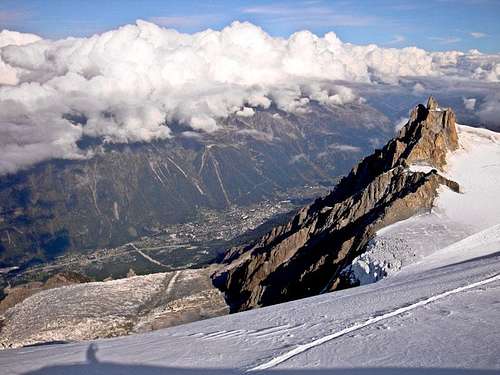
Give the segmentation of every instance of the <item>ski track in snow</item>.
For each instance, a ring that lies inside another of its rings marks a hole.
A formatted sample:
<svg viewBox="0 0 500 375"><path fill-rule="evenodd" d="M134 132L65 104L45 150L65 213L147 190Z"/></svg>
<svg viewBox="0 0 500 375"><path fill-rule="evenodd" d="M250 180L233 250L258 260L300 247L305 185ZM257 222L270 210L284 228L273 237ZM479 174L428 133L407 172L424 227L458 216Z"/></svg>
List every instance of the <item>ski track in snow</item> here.
<svg viewBox="0 0 500 375"><path fill-rule="evenodd" d="M448 189L442 189L432 212L394 224L379 231L377 235L382 242L364 261L382 266L390 263L391 273L375 284L212 319L140 335L94 341L100 350L98 363L83 362L83 353L89 348L87 342L0 351L0 374L52 374L65 367L68 373L81 368L84 374L108 373L100 370L110 365L126 374L137 369L153 369L159 373L189 369L187 373L217 373L218 369L230 369L232 373L284 370L331 369L343 366L357 374L360 365L382 369L386 366L414 370L419 374L427 374L426 365L433 369L477 369L495 373L500 367L498 309L500 305L500 234L498 189L500 172L500 135L484 130L459 127L461 148L450 155L447 176L460 183L463 193L457 194ZM167 296L176 290L177 281L185 277L180 271L172 274L169 279L158 280L158 285L167 283ZM201 173L210 161L210 144L202 156ZM130 243L132 249L155 264L155 260ZM132 292L143 293L142 289L133 287ZM163 178L162 166L155 168ZM213 160L216 175L219 170ZM151 250L169 246L142 249Z"/></svg>
<svg viewBox="0 0 500 375"><path fill-rule="evenodd" d="M266 370L274 367L310 349L321 345L334 339L345 335L352 332L396 316L401 315L407 312L458 293L471 289L500 280L500 274L495 275L495 276L441 293L412 304L372 318L332 334L320 338L305 344L301 345L266 362L247 370L246 372L252 372Z"/></svg>

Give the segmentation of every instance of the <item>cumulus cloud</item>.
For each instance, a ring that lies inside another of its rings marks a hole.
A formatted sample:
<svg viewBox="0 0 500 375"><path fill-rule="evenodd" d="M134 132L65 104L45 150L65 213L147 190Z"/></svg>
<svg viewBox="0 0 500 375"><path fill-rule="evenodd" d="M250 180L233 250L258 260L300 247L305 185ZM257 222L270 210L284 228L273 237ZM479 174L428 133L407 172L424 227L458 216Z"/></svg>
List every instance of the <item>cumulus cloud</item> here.
<svg viewBox="0 0 500 375"><path fill-rule="evenodd" d="M491 125L495 126L500 130L500 94L497 90L497 92L490 95L486 97L479 107L478 115L480 119L483 123L487 123Z"/></svg>
<svg viewBox="0 0 500 375"><path fill-rule="evenodd" d="M408 123L409 119L408 117L401 117L396 121L394 125L394 129L396 133Z"/></svg>
<svg viewBox="0 0 500 375"><path fill-rule="evenodd" d="M298 113L307 111L311 99L327 105L338 106L362 100L354 85L396 85L405 77L448 77L498 83L500 76L500 60L498 55L483 55L477 51L463 52L430 52L414 47L401 48L382 48L375 45L359 46L342 42L332 31L321 38L307 31L297 32L286 39L271 37L260 28L248 23L235 22L220 31L208 30L193 34L184 34L144 21L138 23L87 38L70 38L55 41L45 40L33 35L4 31L0 36L0 174L14 171L51 158L82 158L92 156L77 147L77 142L82 136L98 137L107 142L123 143L171 138L169 123L179 122L190 127L195 132L214 132L221 127L219 119L232 115L252 116L257 108L268 108L273 104L279 109Z"/></svg>
<svg viewBox="0 0 500 375"><path fill-rule="evenodd" d="M41 38L33 34L22 33L6 30L0 31L0 48L11 45L20 46L32 43L41 40ZM13 67L5 63L0 54L0 85L5 84L14 85L18 83L17 74L17 70Z"/></svg>
<svg viewBox="0 0 500 375"><path fill-rule="evenodd" d="M465 108L470 111L472 111L475 109L476 103L476 99L474 98L465 98L464 96L463 101L463 103Z"/></svg>

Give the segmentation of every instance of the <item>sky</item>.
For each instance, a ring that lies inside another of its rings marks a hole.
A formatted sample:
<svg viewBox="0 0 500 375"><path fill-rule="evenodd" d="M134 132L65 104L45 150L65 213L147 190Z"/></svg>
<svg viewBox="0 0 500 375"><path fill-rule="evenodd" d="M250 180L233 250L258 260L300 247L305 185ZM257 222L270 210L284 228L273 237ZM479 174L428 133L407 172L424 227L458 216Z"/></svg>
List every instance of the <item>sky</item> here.
<svg viewBox="0 0 500 375"><path fill-rule="evenodd" d="M319 36L333 30L344 42L359 44L373 43L387 47L415 46L432 51L477 49L484 53L500 53L500 0L427 0L417 1L387 0L310 0L292 1L192 0L175 1L163 0L71 0L0 0L0 28L38 34L45 38L57 39L72 36L88 36L106 31L141 19L184 32L192 33L210 28L219 30L235 20L249 21L261 27L270 35L286 37L297 31L307 29Z"/></svg>

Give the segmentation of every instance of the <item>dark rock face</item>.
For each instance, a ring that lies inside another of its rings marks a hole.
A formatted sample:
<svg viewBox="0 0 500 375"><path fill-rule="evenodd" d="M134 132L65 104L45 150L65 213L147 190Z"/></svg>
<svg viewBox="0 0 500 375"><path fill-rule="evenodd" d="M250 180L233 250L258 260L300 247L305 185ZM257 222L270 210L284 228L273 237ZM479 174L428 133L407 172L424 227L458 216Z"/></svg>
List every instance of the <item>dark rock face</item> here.
<svg viewBox="0 0 500 375"><path fill-rule="evenodd" d="M82 139L79 147L93 150L96 156L86 161L50 161L18 174L0 177L0 267L54 258L69 250L90 249L121 245L139 236L154 233L160 226L190 221L199 207L219 209L235 204L242 205L273 197L277 190L317 183L333 184L336 179L346 173L360 156L371 152L370 139L386 140L392 131L390 122L384 115L367 106L359 105L331 108L312 103L309 113L291 114L273 108L258 112L252 117L233 117L221 120L221 130L211 134L195 134L187 132L185 127L172 125L174 139L146 144L106 145L96 139Z"/></svg>
<svg viewBox="0 0 500 375"><path fill-rule="evenodd" d="M276 228L250 246L231 249L225 257L225 266L213 276L215 285L223 291L233 311L239 311L305 297L340 288L339 271L350 261L361 252L368 241L378 229L430 209L437 194L438 187L443 184L458 192L458 184L443 177L434 169L428 173L412 172L407 168L409 164L425 164L440 169L445 165L447 152L459 147L454 114L450 109L440 110L435 100L431 98L427 107L420 105L415 108L408 123L393 140L389 141L385 147L362 160L336 187L329 195L304 208L287 224Z"/></svg>

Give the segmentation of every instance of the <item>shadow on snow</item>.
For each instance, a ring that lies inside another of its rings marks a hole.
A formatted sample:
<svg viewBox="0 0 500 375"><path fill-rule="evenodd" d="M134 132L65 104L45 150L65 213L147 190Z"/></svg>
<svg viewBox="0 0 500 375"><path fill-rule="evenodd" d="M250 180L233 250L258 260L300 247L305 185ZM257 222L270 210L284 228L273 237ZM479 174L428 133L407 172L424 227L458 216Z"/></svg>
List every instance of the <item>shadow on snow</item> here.
<svg viewBox="0 0 500 375"><path fill-rule="evenodd" d="M110 362L102 362L98 360L96 356L97 348L96 344L90 344L87 350L87 362L82 364L57 365L44 367L37 370L24 373L23 375L123 375L127 374L140 375L214 375L218 374L222 375L241 374L243 370L231 369L177 368L138 364L125 364ZM496 370L467 369L445 368L393 368L389 367L373 368L366 367L367 368L309 369L293 369L271 370L256 372L254 374L291 375L297 375L301 374L310 375L398 375L402 374L417 375L470 375L474 374L487 375L499 374Z"/></svg>

